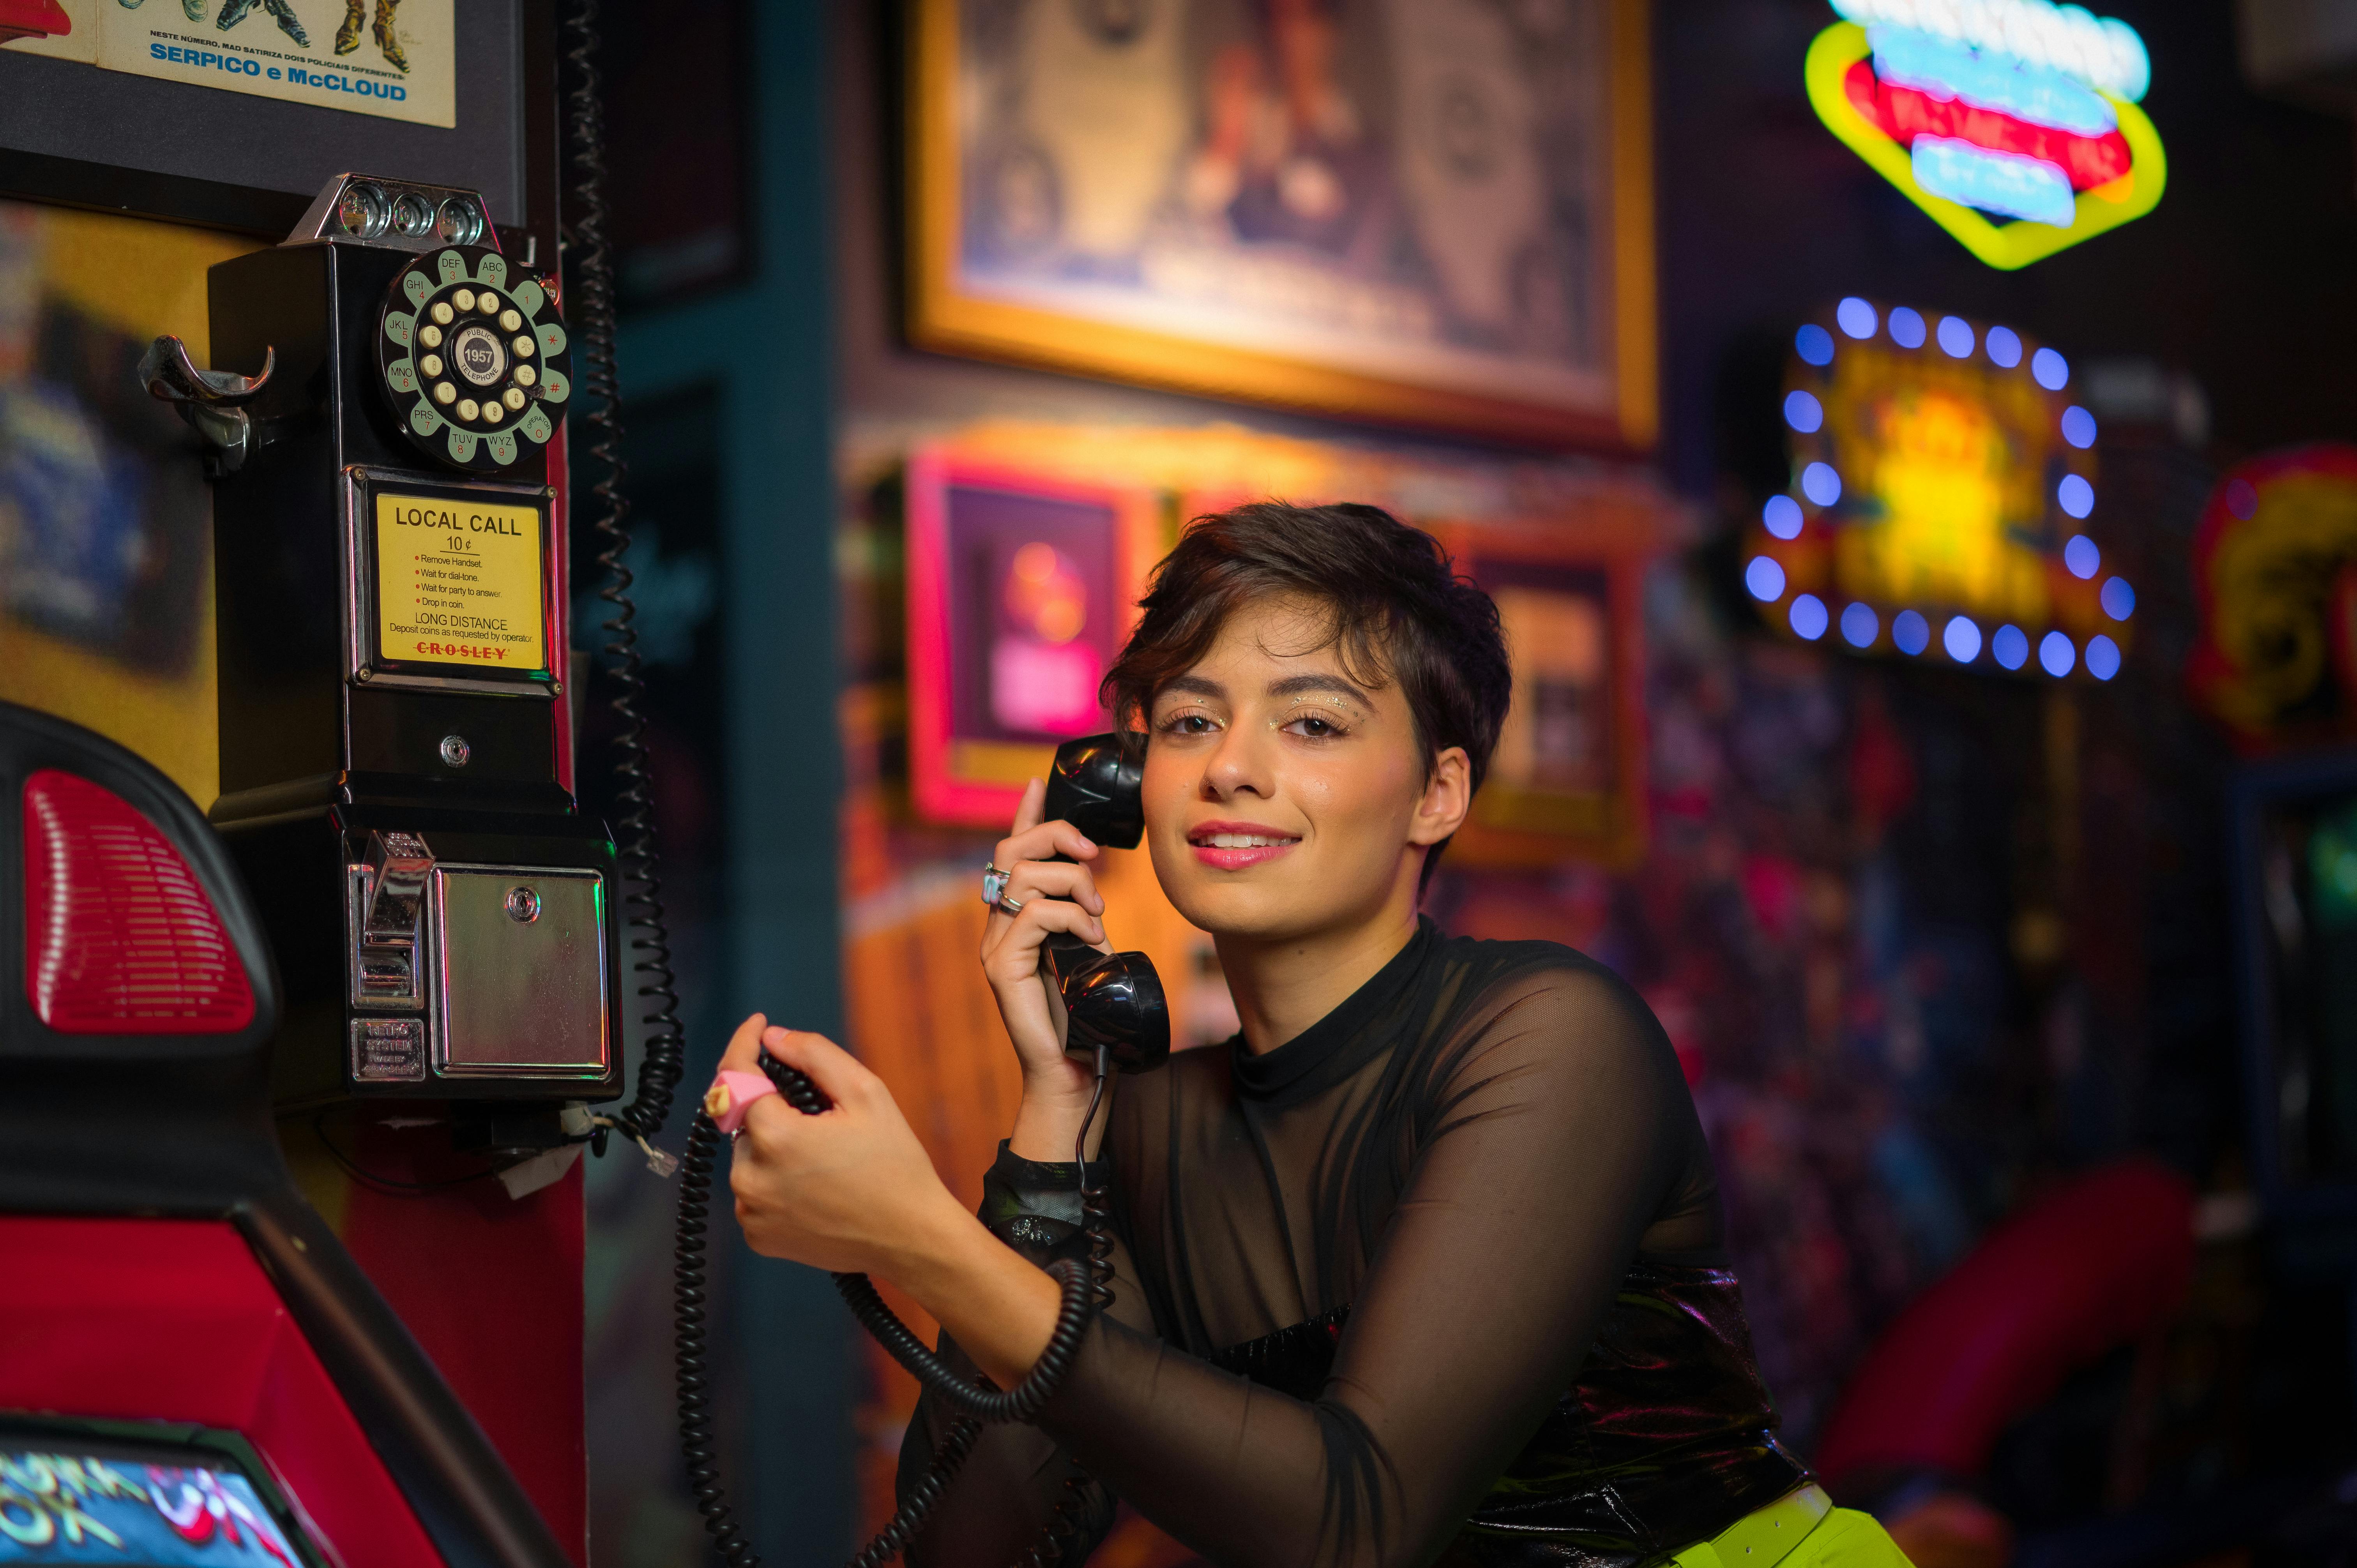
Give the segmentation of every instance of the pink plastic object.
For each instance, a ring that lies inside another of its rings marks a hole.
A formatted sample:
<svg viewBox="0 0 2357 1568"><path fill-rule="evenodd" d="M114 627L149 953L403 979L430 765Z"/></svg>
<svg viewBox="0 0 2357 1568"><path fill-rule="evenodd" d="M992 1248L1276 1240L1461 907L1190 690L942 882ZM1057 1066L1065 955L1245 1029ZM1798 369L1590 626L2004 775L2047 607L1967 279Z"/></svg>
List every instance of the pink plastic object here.
<svg viewBox="0 0 2357 1568"><path fill-rule="evenodd" d="M763 1074L724 1070L719 1072L704 1100L705 1107L721 1132L732 1134L741 1130L748 1109L756 1101L778 1093L775 1084Z"/></svg>
<svg viewBox="0 0 2357 1568"><path fill-rule="evenodd" d="M1848 1473L1890 1467L1929 1467L1968 1478L1981 1473L2004 1426L2050 1396L2071 1370L2147 1332L2181 1302L2194 1265L2193 1191L2177 1173L2151 1160L2129 1159L2097 1169L2043 1197L1993 1230L1961 1263L1908 1306L1867 1355L1825 1427L1814 1468L1831 1485Z"/></svg>

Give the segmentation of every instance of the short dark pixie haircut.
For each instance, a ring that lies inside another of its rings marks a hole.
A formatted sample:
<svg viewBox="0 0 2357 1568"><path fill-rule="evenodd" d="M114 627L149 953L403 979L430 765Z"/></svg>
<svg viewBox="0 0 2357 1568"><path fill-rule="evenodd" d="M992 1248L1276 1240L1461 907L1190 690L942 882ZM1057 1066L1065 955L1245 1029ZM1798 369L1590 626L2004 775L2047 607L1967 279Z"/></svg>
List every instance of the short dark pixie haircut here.
<svg viewBox="0 0 2357 1568"><path fill-rule="evenodd" d="M1326 638L1352 680L1372 690L1398 682L1411 713L1427 778L1440 750L1461 746L1469 756L1473 789L1483 781L1512 698L1512 675L1497 608L1488 594L1457 573L1438 540L1375 507L1355 503L1303 508L1269 499L1196 518L1154 574L1138 624L1103 683L1102 694L1119 726L1146 725L1156 693L1206 655L1229 616L1245 604L1270 596L1299 599L1326 612ZM1426 881L1437 865L1445 841L1426 857Z"/></svg>

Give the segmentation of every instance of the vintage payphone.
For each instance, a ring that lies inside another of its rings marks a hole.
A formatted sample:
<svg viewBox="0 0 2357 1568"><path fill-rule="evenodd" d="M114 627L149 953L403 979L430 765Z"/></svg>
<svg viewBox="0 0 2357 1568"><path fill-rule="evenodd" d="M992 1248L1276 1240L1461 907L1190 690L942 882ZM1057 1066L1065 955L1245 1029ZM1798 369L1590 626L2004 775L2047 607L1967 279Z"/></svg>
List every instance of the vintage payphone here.
<svg viewBox="0 0 2357 1568"><path fill-rule="evenodd" d="M562 544L549 457L573 393L567 330L550 284L502 252L480 197L468 191L350 174L329 182L285 243L215 265L209 275L213 370L197 369L177 338L157 339L142 373L206 437L214 482L221 794L210 811L253 892L285 978L285 1015L274 1054L274 1094L283 1111L346 1101L427 1098L498 1111L497 1148L551 1147L589 1132L586 1103L616 1098L622 1087L617 858L605 826L578 813L566 758Z"/></svg>

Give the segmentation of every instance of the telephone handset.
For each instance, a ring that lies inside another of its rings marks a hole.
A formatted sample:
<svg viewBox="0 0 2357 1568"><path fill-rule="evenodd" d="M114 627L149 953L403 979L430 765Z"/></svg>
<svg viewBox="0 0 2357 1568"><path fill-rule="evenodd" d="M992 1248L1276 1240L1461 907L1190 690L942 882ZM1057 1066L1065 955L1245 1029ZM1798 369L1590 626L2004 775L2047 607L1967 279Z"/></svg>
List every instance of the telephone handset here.
<svg viewBox="0 0 2357 1568"><path fill-rule="evenodd" d="M1050 933L1043 947L1042 968L1053 981L1066 1015L1068 1052L1085 1058L1103 1048L1124 1073L1151 1070L1168 1058L1170 1036L1166 995L1151 961L1142 951L1103 953L1068 933ZM1144 832L1140 797L1145 736L1140 731L1121 731L1069 741L1059 747L1048 779L1044 820L1065 820L1100 846L1135 848Z"/></svg>

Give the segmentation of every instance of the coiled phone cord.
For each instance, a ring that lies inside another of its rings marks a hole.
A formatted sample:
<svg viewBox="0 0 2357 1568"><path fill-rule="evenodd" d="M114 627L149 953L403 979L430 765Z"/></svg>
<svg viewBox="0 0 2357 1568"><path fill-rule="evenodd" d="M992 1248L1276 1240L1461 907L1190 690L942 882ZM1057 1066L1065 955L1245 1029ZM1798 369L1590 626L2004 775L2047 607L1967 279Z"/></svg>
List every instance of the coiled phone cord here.
<svg viewBox="0 0 2357 1568"><path fill-rule="evenodd" d="M684 1067L684 1045L663 904L651 799L642 669L630 591L634 576L624 562L630 545L615 347L615 280L608 234L599 78L594 58L599 43L597 0L577 0L565 19L573 79L567 102L576 203L565 257L573 283L566 302L582 375L576 422L587 428L587 456L604 472L588 489L597 503L595 529L602 546L597 558L608 575L598 594L615 611L603 624L614 692L608 705L620 723L613 743L618 869L638 995L644 1003L642 1051L634 1096L627 1105L601 1119L640 1144L658 1171L666 1171L671 1160L650 1142L667 1121Z"/></svg>
<svg viewBox="0 0 2357 1568"><path fill-rule="evenodd" d="M1095 1088L1076 1144L1075 1157L1083 1175L1083 1223L1090 1249L1086 1266L1059 1260L1049 1270L1062 1290L1058 1317L1048 1345L1026 1377L1010 1391L969 1382L928 1348L894 1314L865 1274L840 1272L832 1278L855 1317L899 1363L957 1411L922 1479L901 1502L891 1520L851 1561L852 1568L874 1568L903 1551L945 1493L985 1423L1032 1421L1067 1374L1094 1313L1111 1299L1109 1209L1103 1187L1085 1181L1085 1142L1102 1102L1108 1063L1100 1050ZM705 1262L709 1193L723 1136L709 1114L699 1109L692 1123L682 1169L674 1256L677 1407L691 1490L726 1568L758 1568L759 1561L735 1518L717 1468L705 1348L708 1294ZM1086 1477L1076 1473L1033 1546L1020 1561L1022 1568L1053 1568L1074 1535ZM792 1108L815 1116L830 1104L808 1077L763 1053L758 1062Z"/></svg>

